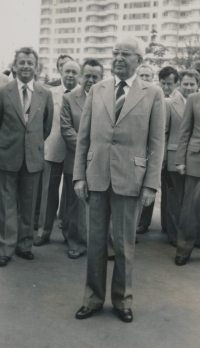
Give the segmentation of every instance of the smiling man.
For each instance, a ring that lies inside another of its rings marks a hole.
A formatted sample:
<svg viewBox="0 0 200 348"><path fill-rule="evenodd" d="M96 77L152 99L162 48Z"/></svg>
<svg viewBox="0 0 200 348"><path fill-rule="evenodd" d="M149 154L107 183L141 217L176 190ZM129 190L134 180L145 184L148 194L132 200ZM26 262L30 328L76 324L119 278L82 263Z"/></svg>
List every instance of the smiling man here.
<svg viewBox="0 0 200 348"><path fill-rule="evenodd" d="M31 251L33 240L33 227L36 198L40 174L44 166L44 141L49 135L51 130L53 111L53 105L51 92L34 81L34 76L37 71L38 57L36 52L30 48L25 47L16 52L14 63L17 78L0 89L0 266L6 266L14 251L19 256L27 260L32 260L34 256Z"/></svg>
<svg viewBox="0 0 200 348"><path fill-rule="evenodd" d="M83 305L76 315L76 319L85 319L92 316L95 311L101 309L105 301L106 289L107 255L107 245L110 217L112 213L115 256L115 260L112 284L111 297L113 305L119 318L125 322L131 322L133 318L131 307L133 295L132 290L132 276L136 226L141 208L141 204L148 205L153 201L158 187L164 147L164 99L161 89L143 81L136 75L136 70L141 63L145 51L142 41L132 37L125 37L117 41L113 51L112 71L115 76L93 85L90 89L83 111L78 135L73 177L75 192L80 199L86 200L88 212L88 261L86 287Z"/></svg>

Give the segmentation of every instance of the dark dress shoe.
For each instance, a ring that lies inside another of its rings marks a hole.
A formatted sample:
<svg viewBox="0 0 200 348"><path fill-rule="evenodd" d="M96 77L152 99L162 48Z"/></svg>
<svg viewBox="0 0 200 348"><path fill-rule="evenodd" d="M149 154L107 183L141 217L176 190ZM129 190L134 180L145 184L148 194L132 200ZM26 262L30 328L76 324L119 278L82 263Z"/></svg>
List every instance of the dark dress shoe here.
<svg viewBox="0 0 200 348"><path fill-rule="evenodd" d="M130 309L115 309L120 320L124 321L125 322L129 323L133 321L133 317L132 310Z"/></svg>
<svg viewBox="0 0 200 348"><path fill-rule="evenodd" d="M101 309L102 309L102 307L95 309L91 309L87 307L83 306L78 310L78 312L76 314L76 318L79 319L86 319L92 316L93 314L94 313Z"/></svg>
<svg viewBox="0 0 200 348"><path fill-rule="evenodd" d="M16 255L24 259L29 260L33 260L34 258L34 256L32 252L28 251L23 252L18 249L15 250Z"/></svg>
<svg viewBox="0 0 200 348"><path fill-rule="evenodd" d="M169 244L175 247L176 249L177 247L177 241L171 240L170 238L169 243Z"/></svg>
<svg viewBox="0 0 200 348"><path fill-rule="evenodd" d="M186 264L188 260L188 258L183 258L179 256L176 256L175 259L175 264L178 266L182 266Z"/></svg>
<svg viewBox="0 0 200 348"><path fill-rule="evenodd" d="M49 241L49 239L45 239L41 237L37 236L35 240L34 241L33 245L36 246L42 246L48 243Z"/></svg>
<svg viewBox="0 0 200 348"><path fill-rule="evenodd" d="M143 234L148 231L148 226L138 226L136 230L136 233L139 234Z"/></svg>
<svg viewBox="0 0 200 348"><path fill-rule="evenodd" d="M115 255L111 255L107 257L107 260L111 261L115 261Z"/></svg>
<svg viewBox="0 0 200 348"><path fill-rule="evenodd" d="M4 256L0 256L0 266L6 266L10 260L10 257Z"/></svg>

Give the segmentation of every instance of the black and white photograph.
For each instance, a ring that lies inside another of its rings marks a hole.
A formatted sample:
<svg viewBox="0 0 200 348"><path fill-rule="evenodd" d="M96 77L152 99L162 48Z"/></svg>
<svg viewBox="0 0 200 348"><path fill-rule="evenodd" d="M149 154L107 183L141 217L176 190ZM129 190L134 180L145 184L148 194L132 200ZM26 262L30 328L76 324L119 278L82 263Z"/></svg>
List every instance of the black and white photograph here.
<svg viewBox="0 0 200 348"><path fill-rule="evenodd" d="M0 348L200 348L200 106L200 0L0 0Z"/></svg>

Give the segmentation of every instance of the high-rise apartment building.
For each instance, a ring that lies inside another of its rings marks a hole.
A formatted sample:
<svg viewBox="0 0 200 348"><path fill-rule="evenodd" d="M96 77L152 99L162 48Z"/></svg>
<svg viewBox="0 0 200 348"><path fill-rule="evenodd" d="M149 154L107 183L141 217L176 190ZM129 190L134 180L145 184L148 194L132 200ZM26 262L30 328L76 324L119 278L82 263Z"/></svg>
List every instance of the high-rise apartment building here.
<svg viewBox="0 0 200 348"><path fill-rule="evenodd" d="M200 29L200 0L150 0L148 1L138 0L46 0L41 0L41 10L39 52L40 58L44 65L44 74L48 74L52 78L57 78L56 62L57 58L60 54L69 54L81 64L86 57L94 57L99 59L103 64L105 68L105 74L109 74L110 70L110 63L112 55L112 48L117 38L122 34L127 32L143 39L146 45L150 43L153 35L152 30L157 30L156 41L161 43L169 48L168 57L171 58L175 55L179 48L184 46L184 41Z"/></svg>

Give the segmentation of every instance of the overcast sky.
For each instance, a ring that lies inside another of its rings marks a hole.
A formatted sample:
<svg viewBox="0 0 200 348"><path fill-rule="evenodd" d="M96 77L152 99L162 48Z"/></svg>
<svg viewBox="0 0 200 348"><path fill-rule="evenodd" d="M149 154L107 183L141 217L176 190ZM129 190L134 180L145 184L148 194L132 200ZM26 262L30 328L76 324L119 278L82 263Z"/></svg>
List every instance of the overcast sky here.
<svg viewBox="0 0 200 348"><path fill-rule="evenodd" d="M11 60L12 61L14 54L15 50L23 46L30 46L34 48L38 51L39 30L40 10L40 6L41 0L0 0L0 71L2 67L2 60L7 66Z"/></svg>

